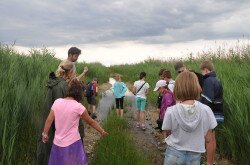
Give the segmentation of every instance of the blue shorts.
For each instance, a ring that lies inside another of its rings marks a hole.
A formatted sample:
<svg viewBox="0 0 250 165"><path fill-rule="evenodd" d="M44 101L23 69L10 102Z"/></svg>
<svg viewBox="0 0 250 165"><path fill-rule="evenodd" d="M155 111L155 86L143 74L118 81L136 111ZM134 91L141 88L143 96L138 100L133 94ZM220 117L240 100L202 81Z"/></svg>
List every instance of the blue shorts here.
<svg viewBox="0 0 250 165"><path fill-rule="evenodd" d="M183 151L177 150L174 148L170 146L168 146L166 150L165 156L164 165L173 165L171 164L178 165L200 165L200 163L201 153L194 152L188 151Z"/></svg>
<svg viewBox="0 0 250 165"><path fill-rule="evenodd" d="M136 97L136 104L137 110L139 110L144 111L146 106L146 99L144 98Z"/></svg>

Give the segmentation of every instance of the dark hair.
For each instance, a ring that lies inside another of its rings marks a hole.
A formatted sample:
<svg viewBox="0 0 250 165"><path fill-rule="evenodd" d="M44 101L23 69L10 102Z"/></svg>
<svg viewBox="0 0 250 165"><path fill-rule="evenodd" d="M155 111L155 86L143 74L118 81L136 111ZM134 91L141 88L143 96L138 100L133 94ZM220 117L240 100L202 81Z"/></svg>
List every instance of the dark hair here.
<svg viewBox="0 0 250 165"><path fill-rule="evenodd" d="M68 51L68 57L71 53L72 55L75 54L80 55L81 54L81 50L79 48L75 47L71 47Z"/></svg>
<svg viewBox="0 0 250 165"><path fill-rule="evenodd" d="M145 72L141 72L139 78L140 79L144 78L145 76L146 78L146 73Z"/></svg>
<svg viewBox="0 0 250 165"><path fill-rule="evenodd" d="M181 68L185 66L184 65L183 62L179 61L180 62L176 62L174 66L175 70L176 71L177 71Z"/></svg>
<svg viewBox="0 0 250 165"><path fill-rule="evenodd" d="M167 69L163 68L161 69L160 70L158 74L160 76L162 76L163 72Z"/></svg>
<svg viewBox="0 0 250 165"><path fill-rule="evenodd" d="M171 72L169 70L165 70L165 72L164 70L162 74L163 78L167 78L170 79L172 78Z"/></svg>
<svg viewBox="0 0 250 165"><path fill-rule="evenodd" d="M84 84L76 79L73 79L69 84L68 91L67 89L66 97L73 97L74 99L75 100L79 102L81 102L83 99L84 88Z"/></svg>
<svg viewBox="0 0 250 165"><path fill-rule="evenodd" d="M164 87L165 89L170 90L168 86L169 84L168 82Z"/></svg>

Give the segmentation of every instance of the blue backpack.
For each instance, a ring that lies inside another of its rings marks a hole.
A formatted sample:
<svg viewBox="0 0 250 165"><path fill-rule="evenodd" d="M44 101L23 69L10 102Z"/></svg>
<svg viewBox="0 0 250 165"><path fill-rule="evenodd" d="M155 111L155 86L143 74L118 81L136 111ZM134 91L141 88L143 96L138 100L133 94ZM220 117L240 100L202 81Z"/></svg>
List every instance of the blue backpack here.
<svg viewBox="0 0 250 165"><path fill-rule="evenodd" d="M86 95L86 97L90 97L94 95L93 86L92 82L91 84L90 82L87 86Z"/></svg>

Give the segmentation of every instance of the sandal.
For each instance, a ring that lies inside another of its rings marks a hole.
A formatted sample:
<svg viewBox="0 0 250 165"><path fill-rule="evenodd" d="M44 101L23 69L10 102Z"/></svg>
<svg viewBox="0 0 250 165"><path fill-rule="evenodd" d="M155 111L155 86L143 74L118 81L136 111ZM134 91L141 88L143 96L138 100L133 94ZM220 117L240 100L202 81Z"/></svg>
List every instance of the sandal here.
<svg viewBox="0 0 250 165"><path fill-rule="evenodd" d="M137 121L136 128L140 128L140 123L138 122Z"/></svg>
<svg viewBox="0 0 250 165"><path fill-rule="evenodd" d="M146 128L145 124L142 124L142 130L145 130Z"/></svg>

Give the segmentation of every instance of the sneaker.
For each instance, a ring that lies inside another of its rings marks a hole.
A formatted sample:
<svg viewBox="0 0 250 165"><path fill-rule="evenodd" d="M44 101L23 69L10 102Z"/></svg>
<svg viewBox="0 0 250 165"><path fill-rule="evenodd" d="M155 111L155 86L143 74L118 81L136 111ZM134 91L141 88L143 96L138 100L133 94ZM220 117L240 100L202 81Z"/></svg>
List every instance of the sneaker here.
<svg viewBox="0 0 250 165"><path fill-rule="evenodd" d="M138 122L137 121L136 128L140 128L140 123Z"/></svg>
<svg viewBox="0 0 250 165"><path fill-rule="evenodd" d="M142 130L145 130L146 128L145 124L142 124Z"/></svg>

